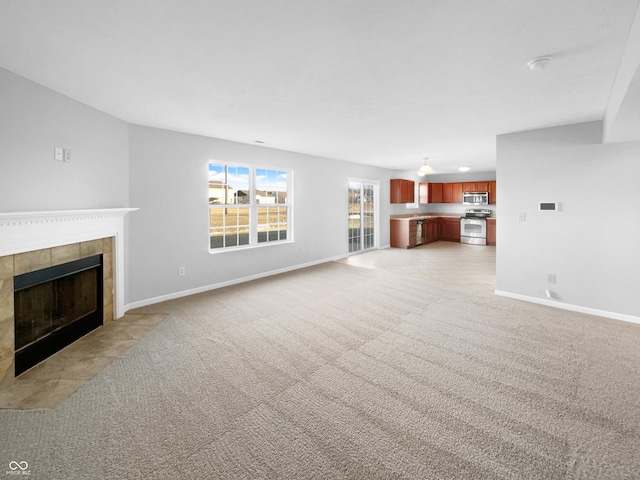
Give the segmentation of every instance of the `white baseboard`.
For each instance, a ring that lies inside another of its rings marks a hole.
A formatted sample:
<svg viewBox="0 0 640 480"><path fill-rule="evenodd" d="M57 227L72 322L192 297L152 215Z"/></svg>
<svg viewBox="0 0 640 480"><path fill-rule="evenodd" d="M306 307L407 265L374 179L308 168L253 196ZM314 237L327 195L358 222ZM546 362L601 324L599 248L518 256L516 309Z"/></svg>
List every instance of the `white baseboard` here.
<svg viewBox="0 0 640 480"><path fill-rule="evenodd" d="M187 290L180 291L156 297L130 303L125 306L125 312L132 309L143 307L170 300L196 294L221 288L246 282L262 278L292 271L346 258L346 254L320 260L292 266L235 279L214 284L207 285Z"/></svg>
<svg viewBox="0 0 640 480"><path fill-rule="evenodd" d="M632 323L640 324L640 317L586 307L558 302L553 300L538 298L504 291L497 290L493 291L496 295L510 298L544 305L556 308L599 316Z"/></svg>

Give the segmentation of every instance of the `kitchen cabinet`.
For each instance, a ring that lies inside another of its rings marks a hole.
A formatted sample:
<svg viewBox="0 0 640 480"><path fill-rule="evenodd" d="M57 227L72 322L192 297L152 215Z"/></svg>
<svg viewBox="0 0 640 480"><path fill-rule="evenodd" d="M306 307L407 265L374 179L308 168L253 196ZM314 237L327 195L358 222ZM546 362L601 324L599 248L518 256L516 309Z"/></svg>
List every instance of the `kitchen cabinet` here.
<svg viewBox="0 0 640 480"><path fill-rule="evenodd" d="M419 185L419 203L423 204L430 203L443 203L442 197L443 187L443 183L432 183L420 182Z"/></svg>
<svg viewBox="0 0 640 480"><path fill-rule="evenodd" d="M477 182L463 182L463 192L489 192L489 181L479 181Z"/></svg>
<svg viewBox="0 0 640 480"><path fill-rule="evenodd" d="M497 186L496 181L490 181L488 186L489 198L489 204L496 204L496 190Z"/></svg>
<svg viewBox="0 0 640 480"><path fill-rule="evenodd" d="M496 244L496 219L492 219L491 218L487 219L487 245L491 245L495 246Z"/></svg>
<svg viewBox="0 0 640 480"><path fill-rule="evenodd" d="M424 239L423 241L425 244L430 243L437 241L440 237L440 223L441 223L439 218L430 218L425 220L423 226L423 231Z"/></svg>
<svg viewBox="0 0 640 480"><path fill-rule="evenodd" d="M443 203L462 203L463 184L458 182L453 182L449 183L443 183L443 192L442 197Z"/></svg>
<svg viewBox="0 0 640 480"><path fill-rule="evenodd" d="M452 218L442 217L441 220L441 240L453 241L460 242L460 218Z"/></svg>
<svg viewBox="0 0 640 480"><path fill-rule="evenodd" d="M422 243L425 244L434 242L441 239L441 218L427 218L418 220L409 220L390 219L390 246L396 248L412 248L417 245L416 238L418 221L423 222L422 227Z"/></svg>
<svg viewBox="0 0 640 480"><path fill-rule="evenodd" d="M391 219L390 224L390 246L397 248L411 248L416 246L417 220L397 220ZM424 229L423 234L424 236Z"/></svg>
<svg viewBox="0 0 640 480"><path fill-rule="evenodd" d="M401 203L414 203L415 199L415 182L411 180L399 179L390 179L390 203L394 204Z"/></svg>
<svg viewBox="0 0 640 480"><path fill-rule="evenodd" d="M496 181L479 181L477 182L455 182L439 183L423 182L419 183L419 203L423 204L432 203L462 203L462 196L463 192L489 192L489 204L496 204ZM412 201L404 202L392 202L393 203L412 203Z"/></svg>

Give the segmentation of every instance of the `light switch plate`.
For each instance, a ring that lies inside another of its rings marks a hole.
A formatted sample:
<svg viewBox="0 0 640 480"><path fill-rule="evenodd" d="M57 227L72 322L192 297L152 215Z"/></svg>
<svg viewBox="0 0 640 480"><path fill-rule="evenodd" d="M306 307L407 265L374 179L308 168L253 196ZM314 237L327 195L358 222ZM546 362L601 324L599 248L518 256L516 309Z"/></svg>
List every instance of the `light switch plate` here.
<svg viewBox="0 0 640 480"><path fill-rule="evenodd" d="M57 161L64 161L64 149L60 147L55 147L54 150L54 159Z"/></svg>

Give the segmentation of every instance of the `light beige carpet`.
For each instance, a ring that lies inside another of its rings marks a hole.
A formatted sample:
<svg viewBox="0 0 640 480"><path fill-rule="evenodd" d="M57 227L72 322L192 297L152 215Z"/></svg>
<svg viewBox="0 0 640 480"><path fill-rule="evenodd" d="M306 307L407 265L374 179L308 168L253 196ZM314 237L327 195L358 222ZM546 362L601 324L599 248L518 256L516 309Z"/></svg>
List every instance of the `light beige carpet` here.
<svg viewBox="0 0 640 480"><path fill-rule="evenodd" d="M263 479L393 479L637 479L640 471L640 326L495 297L487 279L491 278L491 254L472 246L435 246L407 251L387 250L347 262L336 262L173 301L140 310L168 314L167 318L55 410L0 411L0 475L11 462L28 462L32 479ZM438 249L479 272L478 289L463 283L464 265L438 265Z"/></svg>

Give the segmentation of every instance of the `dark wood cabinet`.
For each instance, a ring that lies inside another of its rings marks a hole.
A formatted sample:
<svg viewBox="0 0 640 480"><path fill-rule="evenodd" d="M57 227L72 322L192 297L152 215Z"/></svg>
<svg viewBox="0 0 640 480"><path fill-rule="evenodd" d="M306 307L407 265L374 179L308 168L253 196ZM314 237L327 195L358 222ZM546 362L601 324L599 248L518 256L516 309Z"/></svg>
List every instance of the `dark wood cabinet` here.
<svg viewBox="0 0 640 480"><path fill-rule="evenodd" d="M476 191L479 192L488 192L489 188L488 184L490 183L486 181L482 181L480 182L476 182Z"/></svg>
<svg viewBox="0 0 640 480"><path fill-rule="evenodd" d="M496 204L496 181L480 181L478 182L461 182L431 183L423 182L419 183L419 203L423 204L430 203L462 203L462 196L463 192L489 192L489 204ZM412 203L412 201L406 202L391 202L394 203Z"/></svg>
<svg viewBox="0 0 640 480"><path fill-rule="evenodd" d="M416 240L418 222L422 222L422 243L426 244L441 240L451 241L456 242L460 242L460 219L457 217L432 217L434 218L408 219L390 219L390 246L396 248L412 248L417 245Z"/></svg>
<svg viewBox="0 0 640 480"><path fill-rule="evenodd" d="M443 186L443 203L453 203L453 184L451 183L444 183Z"/></svg>
<svg viewBox="0 0 640 480"><path fill-rule="evenodd" d="M478 181L476 182L463 182L463 192L489 192L489 181Z"/></svg>
<svg viewBox="0 0 640 480"><path fill-rule="evenodd" d="M496 204L496 190L497 186L496 181L489 181L488 184L489 200L489 204Z"/></svg>
<svg viewBox="0 0 640 480"><path fill-rule="evenodd" d="M416 246L417 220L397 220L391 219L390 224L390 246L396 248L411 248Z"/></svg>
<svg viewBox="0 0 640 480"><path fill-rule="evenodd" d="M491 245L495 246L496 244L496 219L490 219L487 219L487 245Z"/></svg>
<svg viewBox="0 0 640 480"><path fill-rule="evenodd" d="M423 226L423 230L424 240L423 240L425 244L430 243L437 241L440 237L440 218L431 218L425 220Z"/></svg>
<svg viewBox="0 0 640 480"><path fill-rule="evenodd" d="M414 203L415 199L415 182L411 180L399 179L390 179L390 203Z"/></svg>
<svg viewBox="0 0 640 480"><path fill-rule="evenodd" d="M443 203L442 196L443 188L443 184L439 183L432 183L421 182L419 185L419 203L423 204L430 203Z"/></svg>
<svg viewBox="0 0 640 480"><path fill-rule="evenodd" d="M443 203L462 203L463 184L456 182L449 183L443 183Z"/></svg>
<svg viewBox="0 0 640 480"><path fill-rule="evenodd" d="M449 241L460 241L460 218L452 218L442 217L441 220L441 239Z"/></svg>
<svg viewBox="0 0 640 480"><path fill-rule="evenodd" d="M452 203L462 203L463 199L463 192L462 183L453 183L453 196L454 202Z"/></svg>

